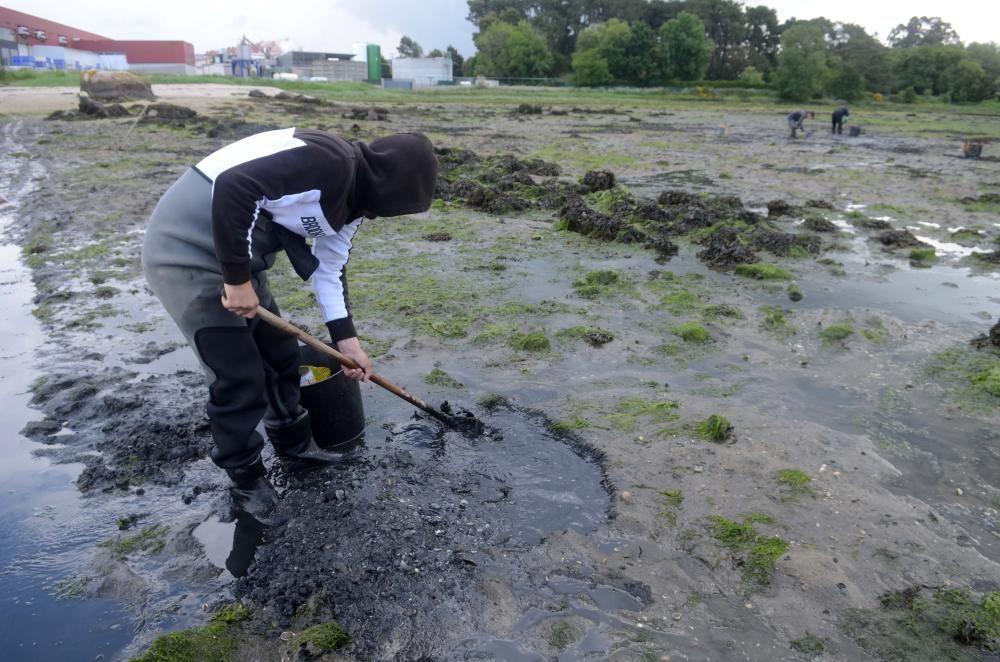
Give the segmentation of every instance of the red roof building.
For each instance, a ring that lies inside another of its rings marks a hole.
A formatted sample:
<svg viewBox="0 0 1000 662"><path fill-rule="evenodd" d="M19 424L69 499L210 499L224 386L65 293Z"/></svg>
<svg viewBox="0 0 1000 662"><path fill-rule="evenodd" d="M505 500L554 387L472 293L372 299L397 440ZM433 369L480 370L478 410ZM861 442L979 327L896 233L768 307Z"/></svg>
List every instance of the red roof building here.
<svg viewBox="0 0 1000 662"><path fill-rule="evenodd" d="M15 34L18 42L30 45L50 45L73 46L72 42L79 40L106 40L106 37L87 31L6 8L0 6L0 28L6 28Z"/></svg>
<svg viewBox="0 0 1000 662"><path fill-rule="evenodd" d="M182 41L142 40L114 40L104 36L6 8L0 6L0 56L7 65L62 69L85 68L123 68L146 73L171 73L196 74L194 48L190 43Z"/></svg>

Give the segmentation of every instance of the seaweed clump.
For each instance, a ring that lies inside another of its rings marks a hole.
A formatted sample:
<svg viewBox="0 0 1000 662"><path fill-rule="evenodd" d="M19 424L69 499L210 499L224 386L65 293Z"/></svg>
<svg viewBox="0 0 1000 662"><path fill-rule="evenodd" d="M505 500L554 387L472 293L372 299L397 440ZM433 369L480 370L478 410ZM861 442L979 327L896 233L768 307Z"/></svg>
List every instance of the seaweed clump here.
<svg viewBox="0 0 1000 662"><path fill-rule="evenodd" d="M924 659L929 660L966 659L971 649L993 654L1000 652L1000 592L985 593L978 601L967 588L939 589L928 595L919 587L915 586L882 594L879 609L856 609L848 611L841 624L842 629L876 659Z"/></svg>
<svg viewBox="0 0 1000 662"><path fill-rule="evenodd" d="M542 192L533 177L555 177L561 173L559 165L539 159L521 159L508 154L483 157L469 150L440 147L435 149L439 164L439 174L434 197L449 202L457 202L478 210L496 214L529 209L535 205Z"/></svg>

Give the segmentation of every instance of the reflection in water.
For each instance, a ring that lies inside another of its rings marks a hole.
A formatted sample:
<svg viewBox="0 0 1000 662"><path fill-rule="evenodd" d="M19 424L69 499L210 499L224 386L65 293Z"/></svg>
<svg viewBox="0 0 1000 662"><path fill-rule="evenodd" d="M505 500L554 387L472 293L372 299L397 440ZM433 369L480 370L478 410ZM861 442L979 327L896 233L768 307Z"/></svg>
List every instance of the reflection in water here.
<svg viewBox="0 0 1000 662"><path fill-rule="evenodd" d="M269 528L249 515L241 514L233 521L226 522L215 519L206 520L193 531L193 535L202 545L209 560L214 566L225 569L235 578L243 577L247 574L259 546L268 539Z"/></svg>
<svg viewBox="0 0 1000 662"><path fill-rule="evenodd" d="M249 515L243 514L237 518L234 530L231 550L225 562L225 566L232 576L238 578L246 575L255 555L257 549L264 541L268 528Z"/></svg>

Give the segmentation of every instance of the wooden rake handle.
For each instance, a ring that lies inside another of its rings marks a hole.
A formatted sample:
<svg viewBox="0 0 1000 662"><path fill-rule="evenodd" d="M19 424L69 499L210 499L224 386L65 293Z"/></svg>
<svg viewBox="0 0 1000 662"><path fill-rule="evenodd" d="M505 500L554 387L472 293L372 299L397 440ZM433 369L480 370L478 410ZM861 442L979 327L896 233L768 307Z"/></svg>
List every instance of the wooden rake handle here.
<svg viewBox="0 0 1000 662"><path fill-rule="evenodd" d="M267 323L297 338L305 344L322 353L334 359L340 364L350 369L359 369L360 367L353 359L339 352L315 337L262 307L258 306L257 315ZM369 380L411 404L437 418L441 418L441 413L436 411L426 403L390 381L374 373L368 375Z"/></svg>

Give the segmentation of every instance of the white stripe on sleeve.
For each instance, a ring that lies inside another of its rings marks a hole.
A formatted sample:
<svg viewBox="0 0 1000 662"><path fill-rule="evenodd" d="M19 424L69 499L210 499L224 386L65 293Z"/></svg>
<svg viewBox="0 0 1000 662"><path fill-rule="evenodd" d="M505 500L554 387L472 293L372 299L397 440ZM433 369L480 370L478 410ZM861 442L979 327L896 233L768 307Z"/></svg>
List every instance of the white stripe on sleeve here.
<svg viewBox="0 0 1000 662"><path fill-rule="evenodd" d="M363 221L362 217L346 225L336 234L314 238L313 253L319 260L319 264L312 277L313 285L317 300L324 312L326 322L344 318L348 315L341 278L344 267L348 261L354 235Z"/></svg>

